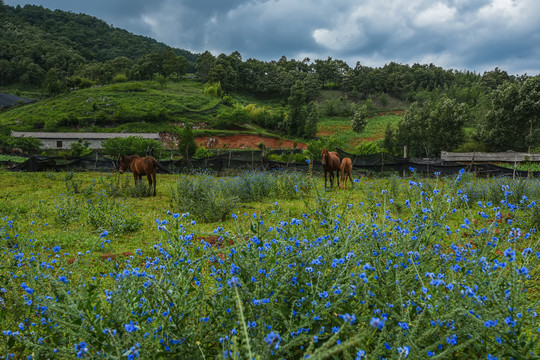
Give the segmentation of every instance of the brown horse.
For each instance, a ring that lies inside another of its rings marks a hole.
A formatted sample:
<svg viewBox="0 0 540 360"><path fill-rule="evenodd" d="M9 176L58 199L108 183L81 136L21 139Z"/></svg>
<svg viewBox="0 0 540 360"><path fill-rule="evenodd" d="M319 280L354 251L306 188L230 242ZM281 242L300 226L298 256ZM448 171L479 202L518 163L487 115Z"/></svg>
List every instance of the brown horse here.
<svg viewBox="0 0 540 360"><path fill-rule="evenodd" d="M330 152L324 147L321 152L321 159L323 167L325 180L325 189L327 185L327 173L331 174L330 175L330 184L332 189L334 175L333 171L336 171L337 184L339 187L339 182L340 160L338 152Z"/></svg>
<svg viewBox="0 0 540 360"><path fill-rule="evenodd" d="M129 168L133 174L136 186L138 181L141 181L143 174L147 176L149 187L149 191L151 191L153 182L153 196L156 196L156 173L158 167L164 169L168 172L169 171L159 164L159 163L155 158L151 156L141 157L138 155L133 155L129 156L121 155L119 159L119 171L122 175L122 173Z"/></svg>
<svg viewBox="0 0 540 360"><path fill-rule="evenodd" d="M353 180L351 175L352 169L352 162L350 158L343 158L341 164L341 188L347 189L346 188L347 179L347 175L351 182L351 184L353 184Z"/></svg>

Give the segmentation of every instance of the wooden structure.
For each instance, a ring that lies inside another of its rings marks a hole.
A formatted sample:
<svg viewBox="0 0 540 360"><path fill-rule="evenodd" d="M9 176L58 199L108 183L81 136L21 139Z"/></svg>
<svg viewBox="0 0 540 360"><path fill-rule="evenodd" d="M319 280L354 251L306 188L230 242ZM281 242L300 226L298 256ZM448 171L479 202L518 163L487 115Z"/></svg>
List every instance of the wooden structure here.
<svg viewBox="0 0 540 360"><path fill-rule="evenodd" d="M441 154L441 160L448 162L478 163L499 163L503 162L505 163L534 162L540 162L540 153L528 153L510 152L512 151L504 152L490 153L474 152L458 153L442 151Z"/></svg>

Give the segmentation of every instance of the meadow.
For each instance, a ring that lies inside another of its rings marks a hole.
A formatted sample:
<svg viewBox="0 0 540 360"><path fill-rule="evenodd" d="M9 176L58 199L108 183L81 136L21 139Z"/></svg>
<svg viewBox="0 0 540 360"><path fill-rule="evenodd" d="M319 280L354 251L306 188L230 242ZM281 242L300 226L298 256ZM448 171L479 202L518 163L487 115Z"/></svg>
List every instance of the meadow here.
<svg viewBox="0 0 540 360"><path fill-rule="evenodd" d="M457 177L421 177L412 171L405 177L358 178L347 190L324 190L321 174L276 172L249 172L219 176L208 173L158 176L157 197L147 197L145 184L133 187L131 174L73 173L8 173L0 172L0 356L9 359L87 358L294 359L428 359L531 359L540 357L539 283L540 182L536 179L478 178L462 171Z"/></svg>

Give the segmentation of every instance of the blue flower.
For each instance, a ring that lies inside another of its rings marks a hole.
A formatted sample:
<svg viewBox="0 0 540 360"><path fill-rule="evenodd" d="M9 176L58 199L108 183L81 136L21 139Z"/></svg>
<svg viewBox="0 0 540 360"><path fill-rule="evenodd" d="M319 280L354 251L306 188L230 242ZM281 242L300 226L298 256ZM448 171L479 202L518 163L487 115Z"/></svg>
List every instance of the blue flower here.
<svg viewBox="0 0 540 360"><path fill-rule="evenodd" d="M359 350L356 355L356 356L355 360L361 360L363 356L364 358L365 356L365 351L363 350Z"/></svg>
<svg viewBox="0 0 540 360"><path fill-rule="evenodd" d="M265 341L268 345L270 348L274 348L276 351L279 347L279 346L281 339L279 333L273 331L266 335Z"/></svg>
<svg viewBox="0 0 540 360"><path fill-rule="evenodd" d="M404 346L402 347L398 347L398 353L406 359L410 351L410 347L408 346Z"/></svg>
<svg viewBox="0 0 540 360"><path fill-rule="evenodd" d="M103 238L107 236L108 235L108 231L106 230L104 230L100 235L101 238Z"/></svg>
<svg viewBox="0 0 540 360"><path fill-rule="evenodd" d="M86 342L82 341L80 343L75 345L75 349L77 352L76 354L78 358L82 358L88 351L88 348Z"/></svg>
<svg viewBox="0 0 540 360"><path fill-rule="evenodd" d="M239 280L238 277L232 277L232 278L227 281L227 282L230 287L239 286L240 286Z"/></svg>
<svg viewBox="0 0 540 360"><path fill-rule="evenodd" d="M446 341L451 345L456 345L457 343L457 335L453 334L455 335L451 335L451 336L446 338Z"/></svg>
<svg viewBox="0 0 540 360"><path fill-rule="evenodd" d="M60 251L61 247L60 249L60 246L56 245L58 246L54 246L53 249L53 251L56 253Z"/></svg>
<svg viewBox="0 0 540 360"><path fill-rule="evenodd" d="M129 332L133 332L137 330L137 328L133 322L134 321L130 321L130 323L128 324L123 324L126 331Z"/></svg>
<svg viewBox="0 0 540 360"><path fill-rule="evenodd" d="M355 323L356 319L355 315L351 315L348 313L345 314L340 316L346 323L353 324Z"/></svg>
<svg viewBox="0 0 540 360"><path fill-rule="evenodd" d="M385 324L385 321L386 320L373 317L370 321L370 326L374 328L379 329L379 330L383 328Z"/></svg>
<svg viewBox="0 0 540 360"><path fill-rule="evenodd" d="M409 328L408 324L404 322L399 322L398 325L399 326L403 329L406 330L410 329Z"/></svg>

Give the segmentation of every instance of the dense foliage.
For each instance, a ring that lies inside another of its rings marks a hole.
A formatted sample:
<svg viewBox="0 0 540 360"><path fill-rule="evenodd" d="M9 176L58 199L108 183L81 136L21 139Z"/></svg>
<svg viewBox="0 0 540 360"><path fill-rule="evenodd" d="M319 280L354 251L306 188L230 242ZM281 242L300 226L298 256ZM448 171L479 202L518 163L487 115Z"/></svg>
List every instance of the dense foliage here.
<svg viewBox="0 0 540 360"><path fill-rule="evenodd" d="M112 156L127 155L134 155L145 156L152 151L158 151L163 149L162 143L152 139L146 139L136 136L131 136L124 138L111 138L107 139L102 142L103 154Z"/></svg>
<svg viewBox="0 0 540 360"><path fill-rule="evenodd" d="M63 86L81 86L82 78L96 83L111 82L116 74L123 73L131 77L151 78L155 72L167 75L174 73L185 73L189 68L189 60L194 64L196 55L184 50L174 49L147 37L134 35L126 31L112 26L99 19L83 14L77 14L58 10L52 11L39 6L30 5L11 7L2 3L0 9L0 85L19 82L28 85L41 86L46 79L47 72L51 69L56 70Z"/></svg>

